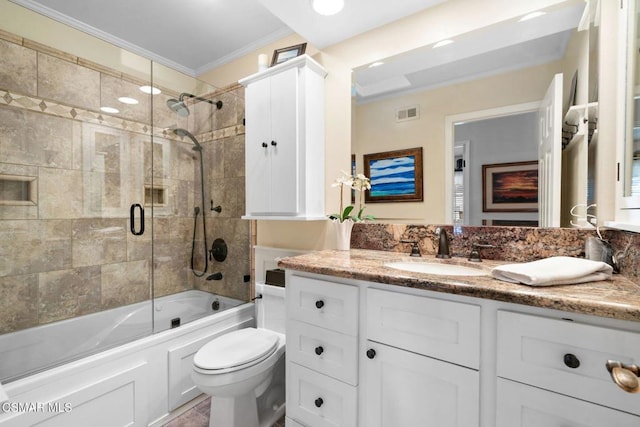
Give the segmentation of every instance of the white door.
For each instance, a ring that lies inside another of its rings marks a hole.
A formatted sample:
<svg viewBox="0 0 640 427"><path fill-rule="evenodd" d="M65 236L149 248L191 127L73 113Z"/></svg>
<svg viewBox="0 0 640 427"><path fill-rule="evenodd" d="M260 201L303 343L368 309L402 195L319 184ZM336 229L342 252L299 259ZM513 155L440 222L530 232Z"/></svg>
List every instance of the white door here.
<svg viewBox="0 0 640 427"><path fill-rule="evenodd" d="M587 402L522 384L499 378L497 386L497 427L603 427L608 426L625 427L640 426L640 417Z"/></svg>
<svg viewBox="0 0 640 427"><path fill-rule="evenodd" d="M538 198L539 204L539 227L560 227L560 222L562 143L562 102L563 80L562 74L556 74L553 79L541 104L539 111L539 184Z"/></svg>
<svg viewBox="0 0 640 427"><path fill-rule="evenodd" d="M270 79L263 79L246 86L245 99L246 137L245 152L246 198L246 214L251 215L268 212L270 207L270 190L271 186L270 171L270 158L271 122L271 107L270 102L271 94Z"/></svg>
<svg viewBox="0 0 640 427"><path fill-rule="evenodd" d="M366 394L364 414L366 418L362 424L368 427L430 426L445 427L471 427L479 425L479 375L478 371L445 362L388 346L368 341L366 356L362 356L361 363L365 364L365 387L360 389Z"/></svg>
<svg viewBox="0 0 640 427"><path fill-rule="evenodd" d="M293 68L277 74L270 78L271 84L271 139L268 150L271 156L271 212L275 214L294 215L298 213L299 209L298 191L299 179L298 145L299 139L299 121L298 113L300 109L298 105L299 100L298 91L298 68Z"/></svg>

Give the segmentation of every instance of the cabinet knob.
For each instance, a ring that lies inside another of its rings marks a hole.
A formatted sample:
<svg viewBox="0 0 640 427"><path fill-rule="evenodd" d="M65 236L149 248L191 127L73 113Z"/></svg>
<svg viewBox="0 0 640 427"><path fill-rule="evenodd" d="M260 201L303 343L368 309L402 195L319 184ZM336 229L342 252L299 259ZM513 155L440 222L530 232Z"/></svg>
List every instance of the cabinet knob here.
<svg viewBox="0 0 640 427"><path fill-rule="evenodd" d="M317 346L315 349L315 354L317 355L321 355L324 351L323 347L321 346Z"/></svg>
<svg viewBox="0 0 640 427"><path fill-rule="evenodd" d="M615 383L623 390L629 393L640 393L640 368L636 365L626 365L618 361L608 360L606 364L606 367Z"/></svg>
<svg viewBox="0 0 640 427"><path fill-rule="evenodd" d="M265 142L262 142L262 147L267 148L268 146L269 145Z"/></svg>
<svg viewBox="0 0 640 427"><path fill-rule="evenodd" d="M324 403L322 398L318 397L320 398L315 399L314 403L316 407L320 408L323 404Z"/></svg>
<svg viewBox="0 0 640 427"><path fill-rule="evenodd" d="M573 354L564 354L564 364L568 367L574 369L578 368L580 366L580 362L578 358Z"/></svg>
<svg viewBox="0 0 640 427"><path fill-rule="evenodd" d="M366 355L369 359L373 359L376 355L376 351L373 349L369 349L366 351Z"/></svg>
<svg viewBox="0 0 640 427"><path fill-rule="evenodd" d="M317 309L321 309L324 305L324 301L322 300L318 300L315 302L315 306Z"/></svg>
<svg viewBox="0 0 640 427"><path fill-rule="evenodd" d="M273 140L271 141L271 145L275 147L276 145L277 147L277 142Z"/></svg>

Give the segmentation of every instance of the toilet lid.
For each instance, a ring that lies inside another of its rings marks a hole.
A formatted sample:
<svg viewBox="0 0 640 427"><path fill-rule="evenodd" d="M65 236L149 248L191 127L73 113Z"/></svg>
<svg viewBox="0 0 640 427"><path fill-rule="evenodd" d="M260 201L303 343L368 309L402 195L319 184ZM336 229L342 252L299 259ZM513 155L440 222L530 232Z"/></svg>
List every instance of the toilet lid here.
<svg viewBox="0 0 640 427"><path fill-rule="evenodd" d="M199 368L209 370L220 370L243 366L248 364L257 363L275 351L278 345L279 339L277 335L267 330L252 328L246 328L225 334L209 342L198 351L194 357L194 365Z"/></svg>

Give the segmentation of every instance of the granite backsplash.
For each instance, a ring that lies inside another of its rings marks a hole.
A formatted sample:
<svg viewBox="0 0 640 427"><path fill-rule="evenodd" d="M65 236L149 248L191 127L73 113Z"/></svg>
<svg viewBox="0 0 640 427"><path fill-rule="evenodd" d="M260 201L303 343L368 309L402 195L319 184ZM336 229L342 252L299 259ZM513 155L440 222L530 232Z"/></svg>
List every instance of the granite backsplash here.
<svg viewBox="0 0 640 427"><path fill-rule="evenodd" d="M478 242L490 244L495 247L482 249L482 257L486 259L520 262L526 262L553 256L569 256L580 257L584 256L586 237L597 237L596 230L557 228L471 226L462 226L454 232L454 227L450 225L420 225L398 224L358 223L353 228L351 240L351 248L410 253L412 245L402 241L417 241L422 254L433 255L437 253L439 236L436 231L440 228L445 229L449 236L449 244L451 257L468 257L472 249L472 244ZM640 274L637 269L640 264L640 234L616 230L605 230L602 236L611 243L614 253L618 254L621 273L636 283L640 283Z"/></svg>

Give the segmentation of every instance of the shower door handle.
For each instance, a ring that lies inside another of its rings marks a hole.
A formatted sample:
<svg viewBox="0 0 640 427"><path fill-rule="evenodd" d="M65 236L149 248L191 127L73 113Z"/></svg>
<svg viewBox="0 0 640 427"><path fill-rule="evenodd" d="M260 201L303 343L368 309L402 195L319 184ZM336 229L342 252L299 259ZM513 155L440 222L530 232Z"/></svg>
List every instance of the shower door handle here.
<svg viewBox="0 0 640 427"><path fill-rule="evenodd" d="M144 232L144 210L141 205L136 203L131 205L130 210L130 230L133 235L142 235ZM135 225L135 209L139 207L140 215L140 230L136 232Z"/></svg>

